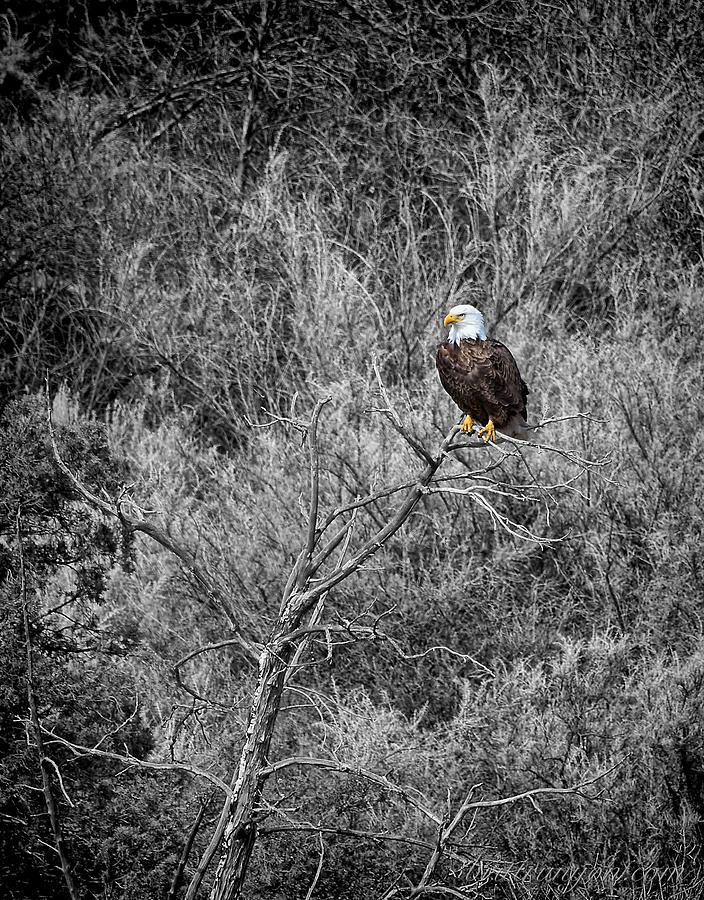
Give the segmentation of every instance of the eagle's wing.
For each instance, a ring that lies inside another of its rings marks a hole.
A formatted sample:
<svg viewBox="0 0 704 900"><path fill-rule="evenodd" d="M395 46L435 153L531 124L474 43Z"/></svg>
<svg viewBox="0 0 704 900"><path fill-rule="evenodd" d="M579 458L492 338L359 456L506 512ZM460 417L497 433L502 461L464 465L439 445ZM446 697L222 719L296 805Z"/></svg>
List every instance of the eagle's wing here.
<svg viewBox="0 0 704 900"><path fill-rule="evenodd" d="M526 417L526 401L528 390L520 375L517 364L507 347L501 343L491 340L464 340L458 345L447 342L438 349L437 364L440 377L445 388L461 409L483 422L491 418L499 427L516 414Z"/></svg>
<svg viewBox="0 0 704 900"><path fill-rule="evenodd" d="M528 389L520 374L517 364L509 349L500 342L491 339L486 341L486 362L482 362L483 382L485 391L490 394L489 402L506 410L507 417L516 413L526 418L526 404Z"/></svg>

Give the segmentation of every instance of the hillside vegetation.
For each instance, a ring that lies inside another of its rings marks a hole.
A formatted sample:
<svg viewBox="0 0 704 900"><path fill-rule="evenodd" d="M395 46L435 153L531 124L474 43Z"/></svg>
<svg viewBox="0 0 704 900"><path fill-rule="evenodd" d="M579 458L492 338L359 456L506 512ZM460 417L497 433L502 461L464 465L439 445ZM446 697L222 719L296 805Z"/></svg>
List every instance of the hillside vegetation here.
<svg viewBox="0 0 704 900"><path fill-rule="evenodd" d="M704 8L695 0L469 3L458 0L282 0L127 3L16 2L0 20L0 192L0 892L6 898L231 898L241 886L225 865L218 826L247 747L265 659L283 665L264 768L236 832L243 895L254 900L441 898L699 898L704 882L704 362ZM510 346L528 386L534 447L470 442L437 456L460 414L436 378L434 355L453 296L471 286L492 335ZM434 458L439 463L400 529L375 541ZM297 596L311 598L281 645L279 626ZM333 576L357 553L360 565L337 582ZM304 569L322 547L327 555L316 571Z"/></svg>

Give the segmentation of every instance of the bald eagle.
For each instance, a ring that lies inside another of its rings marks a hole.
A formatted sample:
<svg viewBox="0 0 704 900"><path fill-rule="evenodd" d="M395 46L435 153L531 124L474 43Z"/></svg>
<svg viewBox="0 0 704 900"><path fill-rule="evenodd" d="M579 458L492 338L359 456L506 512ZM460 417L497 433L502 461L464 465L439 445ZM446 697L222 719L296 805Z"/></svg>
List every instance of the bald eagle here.
<svg viewBox="0 0 704 900"><path fill-rule="evenodd" d="M453 306L443 323L450 326L447 340L438 347L436 362L441 382L446 391L465 414L461 427L461 432L470 433L476 420L483 426L478 433L487 442L496 439L496 430L511 437L528 440L526 429L526 400L529 391L519 372L518 367L510 351L504 344L486 337L482 312L470 305Z"/></svg>

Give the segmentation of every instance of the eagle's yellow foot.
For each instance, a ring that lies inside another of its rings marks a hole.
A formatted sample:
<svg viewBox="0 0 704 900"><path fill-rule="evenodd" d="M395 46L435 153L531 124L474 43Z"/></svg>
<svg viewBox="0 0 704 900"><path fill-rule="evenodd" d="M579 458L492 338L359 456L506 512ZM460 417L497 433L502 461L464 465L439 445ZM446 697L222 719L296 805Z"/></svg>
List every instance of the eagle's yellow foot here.
<svg viewBox="0 0 704 900"><path fill-rule="evenodd" d="M495 428L493 421L490 418L489 421L486 426L485 426L478 431L478 435L484 437L485 443L489 441L495 442L496 439Z"/></svg>
<svg viewBox="0 0 704 900"><path fill-rule="evenodd" d="M473 418L469 415L467 415L462 423L460 427L460 433L470 433L474 425Z"/></svg>

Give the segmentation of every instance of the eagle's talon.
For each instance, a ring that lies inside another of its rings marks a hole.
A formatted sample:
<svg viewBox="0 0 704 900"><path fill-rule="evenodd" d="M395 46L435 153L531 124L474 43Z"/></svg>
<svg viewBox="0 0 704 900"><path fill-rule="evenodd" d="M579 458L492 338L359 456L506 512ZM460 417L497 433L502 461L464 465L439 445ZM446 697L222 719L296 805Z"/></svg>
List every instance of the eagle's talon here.
<svg viewBox="0 0 704 900"><path fill-rule="evenodd" d="M486 426L485 426L479 430L478 435L484 439L485 443L488 443L490 440L495 443L496 439L495 428L493 421L490 419Z"/></svg>
<svg viewBox="0 0 704 900"><path fill-rule="evenodd" d="M472 417L468 414L463 421L460 427L460 433L470 433L474 427L474 423Z"/></svg>

